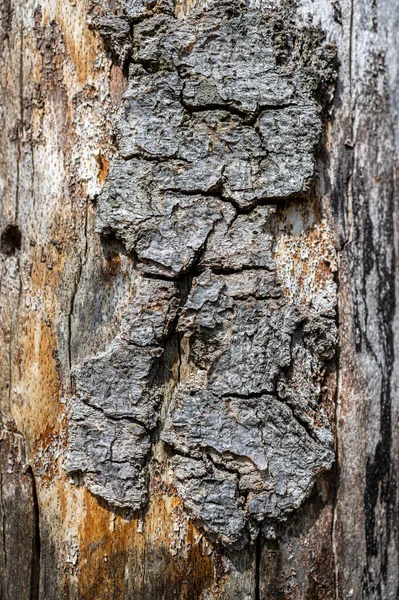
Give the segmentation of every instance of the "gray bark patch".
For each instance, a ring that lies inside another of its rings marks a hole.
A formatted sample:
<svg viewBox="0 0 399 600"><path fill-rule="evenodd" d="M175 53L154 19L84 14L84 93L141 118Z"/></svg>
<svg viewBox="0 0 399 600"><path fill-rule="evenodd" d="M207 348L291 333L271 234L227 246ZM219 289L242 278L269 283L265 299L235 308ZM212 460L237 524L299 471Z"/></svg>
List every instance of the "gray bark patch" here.
<svg viewBox="0 0 399 600"><path fill-rule="evenodd" d="M194 515L202 520L203 513L212 514L216 491L219 487L219 476L208 470L207 479L209 487L212 481L216 489L208 496L201 496L202 469L198 466L214 465L219 472L224 469L236 499L233 529L231 520L232 504L223 516L215 516L215 529L209 523L209 515L204 521L209 530L231 544L241 538L243 527L239 515L249 522L280 518L300 505L309 492L318 473L330 467L334 458L331 428L326 414L317 401L321 392L318 380L325 359L332 356L336 342L336 332L333 320L314 312L311 308L301 308L288 304L274 273L264 270L246 270L236 274L218 275L206 270L195 280L178 325L183 333L183 346L190 349L187 354L190 376L180 387L170 409L160 437L179 453L196 459L186 472L175 458L178 493L189 502L194 479L198 479L198 499L189 505Z"/></svg>
<svg viewBox="0 0 399 600"><path fill-rule="evenodd" d="M322 132L321 109L317 97L321 76L316 63L299 56L283 65L276 48L273 15L255 10L216 8L178 22L165 2L158 10L153 3L126 2L123 21L109 17L98 26L123 61L130 56L128 88L114 124L120 155L112 164L98 202L97 232L116 236L136 258L139 271L135 295L124 312L120 333L107 350L74 366L76 394L71 403L69 472L81 472L90 490L118 507L143 508L147 499L148 469L155 430L168 449L176 489L188 510L208 532L227 545L244 543L265 519L282 519L306 499L319 473L331 467L334 458L331 425L319 399L325 361L332 359L336 343L335 310L287 302L277 271L273 252L278 232L277 202L293 198L304 202L315 171L314 153ZM179 344L178 376L171 391L165 357L169 337L176 336Z"/></svg>

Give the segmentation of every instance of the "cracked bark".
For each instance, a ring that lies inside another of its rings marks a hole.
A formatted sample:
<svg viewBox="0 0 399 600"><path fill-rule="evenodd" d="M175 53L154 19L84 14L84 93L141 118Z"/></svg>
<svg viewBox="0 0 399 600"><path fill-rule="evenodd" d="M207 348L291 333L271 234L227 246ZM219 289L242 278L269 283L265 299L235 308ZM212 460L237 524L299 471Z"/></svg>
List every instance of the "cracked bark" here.
<svg viewBox="0 0 399 600"><path fill-rule="evenodd" d="M0 1L1 101L1 326L1 598L80 598L250 599L279 598L396 598L398 591L396 337L396 216L397 20L393 0L381 5L364 1L280 2L217 3L122 0L115 2Z"/></svg>

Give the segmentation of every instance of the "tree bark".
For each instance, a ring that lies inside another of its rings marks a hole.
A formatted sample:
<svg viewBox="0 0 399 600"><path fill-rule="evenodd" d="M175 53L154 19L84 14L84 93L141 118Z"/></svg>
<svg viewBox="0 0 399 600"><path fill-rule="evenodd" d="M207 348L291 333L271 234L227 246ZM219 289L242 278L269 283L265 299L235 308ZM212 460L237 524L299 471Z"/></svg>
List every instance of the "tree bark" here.
<svg viewBox="0 0 399 600"><path fill-rule="evenodd" d="M398 16L394 0L297 0L235 2L103 0L0 0L1 132L0 176L1 212L1 276L0 597L5 600L112 599L218 600L303 599L395 599L399 595L398 470L397 259L397 168L399 92Z"/></svg>

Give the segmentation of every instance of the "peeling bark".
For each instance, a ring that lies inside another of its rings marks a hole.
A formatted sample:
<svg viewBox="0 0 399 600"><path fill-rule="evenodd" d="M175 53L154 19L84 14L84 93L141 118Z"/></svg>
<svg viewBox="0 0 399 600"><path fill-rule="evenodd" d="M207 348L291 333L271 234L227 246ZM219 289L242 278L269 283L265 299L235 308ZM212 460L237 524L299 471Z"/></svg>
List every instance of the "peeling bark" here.
<svg viewBox="0 0 399 600"><path fill-rule="evenodd" d="M333 438L329 419L319 401L324 362L333 358L335 345L335 297L317 299L319 305L294 308L287 303L277 277L273 251L276 244L275 201L305 201L314 170L314 151L321 134L321 109L316 96L335 53L321 51L305 67L306 53L285 58L285 64L278 66L274 42L275 16L233 5L196 14L180 22L166 7L152 8L149 15L130 8L113 22L109 15L98 24L113 50L129 72L127 90L115 123L119 157L112 162L97 206L97 232L120 238L128 252L133 252L144 277L136 279L136 294L122 321L122 332L105 351L74 368L77 394L71 409L69 473L82 472L90 490L114 505L138 510L145 508L151 444L159 439L169 445L177 492L194 517L223 543L244 545L247 537L246 522L253 538L265 518L278 519L298 507L311 490L316 477L333 463ZM171 396L162 379L163 356L170 335L178 336L179 377ZM190 280L185 298L171 280L168 287L162 277ZM132 35L126 26L126 18L134 20ZM297 30L296 35L306 37L307 32Z"/></svg>

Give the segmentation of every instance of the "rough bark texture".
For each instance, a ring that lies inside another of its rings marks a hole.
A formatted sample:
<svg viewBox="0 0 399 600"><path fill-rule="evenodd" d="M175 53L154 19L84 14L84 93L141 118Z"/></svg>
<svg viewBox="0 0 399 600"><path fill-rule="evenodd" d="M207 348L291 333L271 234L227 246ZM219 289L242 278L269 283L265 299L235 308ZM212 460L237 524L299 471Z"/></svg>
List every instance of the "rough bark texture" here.
<svg viewBox="0 0 399 600"><path fill-rule="evenodd" d="M205 2L4 0L0 1L1 105L1 343L0 564L1 598L7 599L291 599L398 598L398 501L396 489L398 459L396 226L399 64L396 39L399 27L394 0L289 1Z"/></svg>

